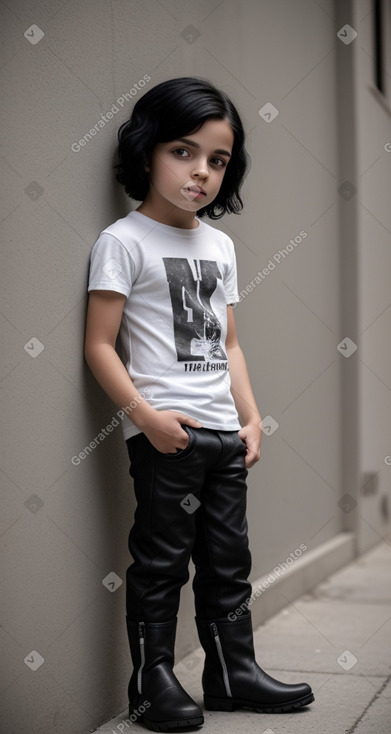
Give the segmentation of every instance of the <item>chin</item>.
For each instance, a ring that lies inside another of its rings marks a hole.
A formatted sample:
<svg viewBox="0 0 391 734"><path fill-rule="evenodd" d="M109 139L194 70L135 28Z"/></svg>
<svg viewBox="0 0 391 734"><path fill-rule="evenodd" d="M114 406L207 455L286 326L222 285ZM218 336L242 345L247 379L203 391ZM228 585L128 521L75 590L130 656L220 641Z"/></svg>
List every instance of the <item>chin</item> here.
<svg viewBox="0 0 391 734"><path fill-rule="evenodd" d="M180 204L179 207L180 209L191 212L196 212L198 208L199 209L202 208L199 203L200 202L185 202Z"/></svg>

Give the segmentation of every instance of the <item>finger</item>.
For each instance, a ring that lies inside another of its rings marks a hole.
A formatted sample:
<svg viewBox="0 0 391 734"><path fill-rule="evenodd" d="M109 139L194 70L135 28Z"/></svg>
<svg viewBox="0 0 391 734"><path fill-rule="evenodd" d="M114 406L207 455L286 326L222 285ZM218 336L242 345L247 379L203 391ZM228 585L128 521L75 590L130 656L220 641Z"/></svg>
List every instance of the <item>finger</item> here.
<svg viewBox="0 0 391 734"><path fill-rule="evenodd" d="M249 461L251 462L251 466L252 466L260 460L261 456L260 457L260 452L257 451L252 454L249 455Z"/></svg>
<svg viewBox="0 0 391 734"><path fill-rule="evenodd" d="M186 425L188 425L194 427L198 427L198 428L202 427L202 423L196 419L184 414L180 414L181 418L180 422Z"/></svg>
<svg viewBox="0 0 391 734"><path fill-rule="evenodd" d="M246 457L245 461L245 465L247 469L249 469L253 467L257 460L256 458L250 459L252 458Z"/></svg>
<svg viewBox="0 0 391 734"><path fill-rule="evenodd" d="M182 429L183 438L182 436L180 440L180 446L179 444L178 448L182 449L182 450L186 448L190 440L190 437L188 433Z"/></svg>

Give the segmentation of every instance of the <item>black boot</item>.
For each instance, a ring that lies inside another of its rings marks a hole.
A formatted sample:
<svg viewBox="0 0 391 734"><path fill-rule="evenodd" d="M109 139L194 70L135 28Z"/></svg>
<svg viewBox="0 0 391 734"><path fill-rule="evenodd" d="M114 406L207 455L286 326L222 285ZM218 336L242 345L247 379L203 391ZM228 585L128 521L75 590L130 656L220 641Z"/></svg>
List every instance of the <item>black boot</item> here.
<svg viewBox="0 0 391 734"><path fill-rule="evenodd" d="M258 712L277 713L291 711L305 706L314 701L314 696L309 685L305 683L290 685L275 680L262 670L255 661L251 617L250 612L232 622L228 619L204 620L196 619L199 638L206 654L204 671L202 678L205 706L207 710L233 711L237 708L250 708Z"/></svg>
<svg viewBox="0 0 391 734"><path fill-rule="evenodd" d="M129 717L136 715L138 720L145 724L149 730L164 732L184 727L195 727L203 724L204 718L201 710L185 691L173 673L175 640L177 619L167 622L132 622L127 616L127 628L134 669L128 687L129 703Z"/></svg>

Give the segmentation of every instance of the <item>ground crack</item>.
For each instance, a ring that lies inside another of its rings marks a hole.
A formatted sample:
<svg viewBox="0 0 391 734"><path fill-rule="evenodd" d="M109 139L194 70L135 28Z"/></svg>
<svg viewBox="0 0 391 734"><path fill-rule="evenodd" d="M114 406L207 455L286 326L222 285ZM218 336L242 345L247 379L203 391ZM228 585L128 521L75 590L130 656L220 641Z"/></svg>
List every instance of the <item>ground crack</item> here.
<svg viewBox="0 0 391 734"><path fill-rule="evenodd" d="M353 734L359 724L367 712L373 704L378 698L391 680L391 675L389 675L380 688L374 695L365 708L361 714L350 728L346 730L346 734Z"/></svg>

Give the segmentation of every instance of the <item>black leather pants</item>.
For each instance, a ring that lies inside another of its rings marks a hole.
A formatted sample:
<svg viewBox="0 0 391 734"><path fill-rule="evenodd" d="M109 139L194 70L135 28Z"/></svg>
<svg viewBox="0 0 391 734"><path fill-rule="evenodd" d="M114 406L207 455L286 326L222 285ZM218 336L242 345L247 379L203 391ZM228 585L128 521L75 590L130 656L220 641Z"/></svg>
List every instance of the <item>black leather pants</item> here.
<svg viewBox="0 0 391 734"><path fill-rule="evenodd" d="M164 454L155 449L142 432L127 440L127 444L137 504L133 526L129 535L129 549L134 561L127 571L126 607L128 618L133 621L158 622L174 619L177 615L181 588L189 579L189 561L193 559L196 571L193 583L196 615L201 619L212 619L225 617L250 598L252 589L248 579L251 567L251 557L248 545L246 512L247 472L244 463L246 448L236 431L219 431L182 425L190 437L188 447L176 454Z"/></svg>

